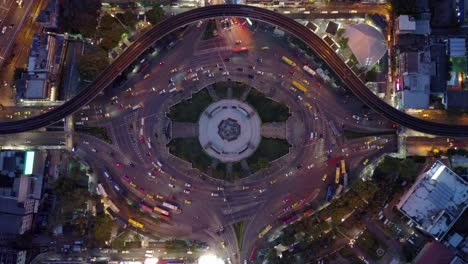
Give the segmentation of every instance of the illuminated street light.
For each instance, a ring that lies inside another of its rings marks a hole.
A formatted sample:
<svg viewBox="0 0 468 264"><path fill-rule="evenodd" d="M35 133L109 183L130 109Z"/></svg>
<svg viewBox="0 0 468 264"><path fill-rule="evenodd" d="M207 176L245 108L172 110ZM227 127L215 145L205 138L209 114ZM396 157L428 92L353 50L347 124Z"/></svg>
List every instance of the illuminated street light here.
<svg viewBox="0 0 468 264"><path fill-rule="evenodd" d="M198 260L198 264L224 264L224 261L216 256L214 255L202 255Z"/></svg>

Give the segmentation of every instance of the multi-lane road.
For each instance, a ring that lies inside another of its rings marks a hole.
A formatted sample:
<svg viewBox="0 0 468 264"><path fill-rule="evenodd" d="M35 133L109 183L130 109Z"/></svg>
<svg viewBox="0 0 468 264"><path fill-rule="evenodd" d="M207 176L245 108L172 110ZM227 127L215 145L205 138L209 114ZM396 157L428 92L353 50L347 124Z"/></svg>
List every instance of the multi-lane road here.
<svg viewBox="0 0 468 264"><path fill-rule="evenodd" d="M236 25L230 30L220 30L220 36L210 40L200 40L204 28L191 25L183 37L170 49L160 47L160 52L156 57L149 55L145 58L150 64L147 71L130 75L127 82L118 87L107 89L75 117L76 122L83 122L89 126L106 126L113 141L112 145L86 135L76 137L76 154L96 168L103 166L107 167L113 178L127 193L126 197L137 203L142 200L152 205L160 205L164 199L178 204L182 209L182 213L173 215L170 222L157 225L151 222L151 218L139 218L116 194L113 198L121 209L122 216L127 218L133 216L145 224L145 231L163 235L204 240L208 242L219 255L240 261L247 258L254 244L261 245L264 241L257 238L258 232L267 225L280 226L281 220L292 213L291 205L305 198L299 210L308 202L311 206L322 204L326 187L334 182L334 166L325 166L326 157L344 156L350 171L360 170L365 159L372 160L383 153L397 150L394 134L380 139L370 138L347 140L342 136L334 136L329 124L332 119L341 132L342 126L367 130L375 129L388 130L389 123L380 124L377 120L357 122L351 115L362 112L362 104L357 100L350 99L297 69L293 75L288 72L293 68L281 62L281 56L296 57L284 39L275 39L270 32L264 32L260 27L254 30ZM280 163L273 163L272 168L259 175L231 183L199 176L200 172L182 164L166 153L164 126L164 107L193 91L217 81L225 81L229 78L244 82L285 101L297 115L304 126L289 129L306 131L298 139L292 158ZM231 224L245 220L246 228L240 253L234 231ZM292 80L309 82L309 92L305 95L289 89ZM196 71L200 66L210 70L214 77L198 71L199 81L184 80L190 70ZM237 40L250 47L249 54L234 55L231 51ZM174 95L168 92L168 78L174 78L178 86L183 87L184 92ZM162 162L162 172L156 172L156 179L148 176L156 161ZM310 132L322 133L323 139L309 140ZM108 190L113 190L108 181L100 174L100 180ZM147 192L164 198L152 200L146 197ZM141 104L141 108L135 110L119 107ZM192 205L186 205L183 200L192 200ZM119 102L110 104L115 95ZM225 71L230 71L229 77L221 74ZM248 73L256 77L252 80L248 78ZM220 197L212 197L210 193L217 193ZM224 227L224 231L218 234L219 227ZM260 50L264 46L269 46L268 50ZM103 113L108 113L110 117L103 117ZM227 248L220 247L222 241ZM189 189L190 195L183 192ZM178 72L171 72L176 67ZM256 71L264 72L263 76ZM282 202L286 196L288 201ZM232 60L226 61L229 56Z"/></svg>
<svg viewBox="0 0 468 264"><path fill-rule="evenodd" d="M406 127L430 134L463 137L468 136L468 127L461 125L451 125L432 122L413 117L398 110L387 104L374 95L330 47L321 39L306 28L293 20L269 10L249 6L235 5L217 5L191 10L183 14L166 19L145 33L138 39L110 66L85 90L62 106L44 114L23 120L4 122L0 128L0 133L15 133L34 129L49 125L73 113L89 102L106 87L127 67L133 63L135 59L156 41L174 29L203 19L222 16L248 17L264 21L281 27L309 45L324 62L328 65L350 90L366 104L394 122Z"/></svg>

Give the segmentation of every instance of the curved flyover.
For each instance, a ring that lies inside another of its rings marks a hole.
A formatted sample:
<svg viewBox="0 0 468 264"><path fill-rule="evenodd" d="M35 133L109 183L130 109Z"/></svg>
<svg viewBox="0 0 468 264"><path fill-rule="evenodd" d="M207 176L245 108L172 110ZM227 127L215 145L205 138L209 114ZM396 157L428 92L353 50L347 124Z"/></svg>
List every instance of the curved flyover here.
<svg viewBox="0 0 468 264"><path fill-rule="evenodd" d="M445 136L468 137L468 126L443 124L424 120L406 114L396 109L384 102L372 93L364 84L348 67L332 49L316 35L305 27L291 19L272 11L255 7L239 5L215 5L191 10L163 21L146 32L138 39L108 67L104 70L100 76L83 91L63 105L47 113L27 119L0 123L0 133L2 134L22 132L43 127L52 124L73 113L91 101L102 90L106 87L127 67L141 54L157 40L177 28L202 19L228 16L247 17L270 23L279 26L308 44L341 79L355 95L359 97L364 103L390 120L406 127L426 133Z"/></svg>

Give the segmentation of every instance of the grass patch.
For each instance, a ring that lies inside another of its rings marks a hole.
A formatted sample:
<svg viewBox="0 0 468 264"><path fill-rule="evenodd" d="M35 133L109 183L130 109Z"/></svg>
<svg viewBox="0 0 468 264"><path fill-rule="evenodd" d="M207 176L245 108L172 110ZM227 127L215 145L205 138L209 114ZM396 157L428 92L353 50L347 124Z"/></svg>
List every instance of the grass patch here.
<svg viewBox="0 0 468 264"><path fill-rule="evenodd" d="M363 234L358 238L356 242L357 246L363 250L370 256L375 260L380 260L378 259L382 258L385 253L386 249L386 245L381 243L380 242L372 233L367 230L365 230ZM383 254L379 256L377 253L378 248L383 249L384 253Z"/></svg>
<svg viewBox="0 0 468 264"><path fill-rule="evenodd" d="M201 113L205 110L207 106L213 102L213 100L206 89L199 90L199 92L192 95L192 98L185 100L171 107L168 114L169 118L177 122L187 122L194 123L198 122L199 117Z"/></svg>
<svg viewBox="0 0 468 264"><path fill-rule="evenodd" d="M110 144L112 144L112 140L109 135L106 128L104 127L79 127L81 128L77 128L77 131L85 133L93 136L105 141L106 142Z"/></svg>
<svg viewBox="0 0 468 264"><path fill-rule="evenodd" d="M396 133L393 131L389 131L371 132L361 132L348 130L344 130L344 134L347 139L355 139L365 137L373 136L392 135Z"/></svg>
<svg viewBox="0 0 468 264"><path fill-rule="evenodd" d="M226 82L218 82L213 84L213 88L219 98L222 99L227 98L227 95L228 87Z"/></svg>
<svg viewBox="0 0 468 264"><path fill-rule="evenodd" d="M257 149L251 156L247 158L247 162L251 170L254 172L267 167L269 164L269 162L277 159L287 154L289 151L290 144L284 139L278 139L266 138L262 137L261 141Z"/></svg>
<svg viewBox="0 0 468 264"><path fill-rule="evenodd" d="M243 236L245 229L245 221L241 221L234 224L233 223L233 228L234 228L237 241L237 243L239 251L243 250L242 249L242 242Z"/></svg>
<svg viewBox="0 0 468 264"><path fill-rule="evenodd" d="M283 122L287 120L290 116L289 109L287 106L268 98L263 94L254 89L252 89L246 99L246 102L250 104L258 113L262 122L264 123L273 122Z"/></svg>
<svg viewBox="0 0 468 264"><path fill-rule="evenodd" d="M174 155L191 163L193 167L198 169L202 171L207 171L211 164L211 159L203 150L197 138L178 138L172 140L168 145L170 154Z"/></svg>

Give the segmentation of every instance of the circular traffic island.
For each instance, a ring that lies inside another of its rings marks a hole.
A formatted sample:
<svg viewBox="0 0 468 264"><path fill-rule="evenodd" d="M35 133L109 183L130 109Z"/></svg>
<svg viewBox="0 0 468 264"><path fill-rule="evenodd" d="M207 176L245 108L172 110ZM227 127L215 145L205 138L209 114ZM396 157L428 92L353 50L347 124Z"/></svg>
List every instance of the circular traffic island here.
<svg viewBox="0 0 468 264"><path fill-rule="evenodd" d="M288 106L267 96L261 92L242 82L227 81L213 83L177 102L166 109L167 116L170 120L171 138L167 146L170 154L190 163L192 167L211 177L230 181L244 178L269 167L272 162L281 158L289 153L291 146L286 137L286 122L290 116Z"/></svg>
<svg viewBox="0 0 468 264"><path fill-rule="evenodd" d="M247 104L238 100L230 99L218 101L208 106L202 114L198 123L199 132L198 136L200 144L208 155L222 162L238 162L250 156L257 148L261 140L261 122L257 113Z"/></svg>

